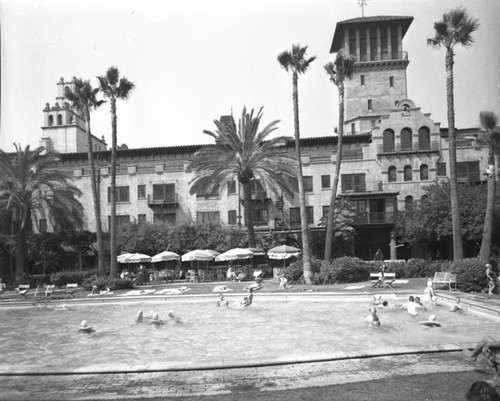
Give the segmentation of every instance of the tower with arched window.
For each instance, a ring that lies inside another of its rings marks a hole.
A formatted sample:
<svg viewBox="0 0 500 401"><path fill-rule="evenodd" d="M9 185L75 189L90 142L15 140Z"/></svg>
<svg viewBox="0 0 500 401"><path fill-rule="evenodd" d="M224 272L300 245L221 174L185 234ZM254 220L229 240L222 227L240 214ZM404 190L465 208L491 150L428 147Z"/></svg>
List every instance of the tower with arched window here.
<svg viewBox="0 0 500 401"><path fill-rule="evenodd" d="M87 135L85 129L85 122L83 117L81 111L71 107L65 97L65 92L73 89L73 81L66 82L62 77L56 85L57 89L56 101L54 105L46 104L43 110L44 121L42 127L42 137L39 144L50 151L54 151L62 153L87 152L88 144ZM93 150L100 151L106 150L106 142L93 136Z"/></svg>

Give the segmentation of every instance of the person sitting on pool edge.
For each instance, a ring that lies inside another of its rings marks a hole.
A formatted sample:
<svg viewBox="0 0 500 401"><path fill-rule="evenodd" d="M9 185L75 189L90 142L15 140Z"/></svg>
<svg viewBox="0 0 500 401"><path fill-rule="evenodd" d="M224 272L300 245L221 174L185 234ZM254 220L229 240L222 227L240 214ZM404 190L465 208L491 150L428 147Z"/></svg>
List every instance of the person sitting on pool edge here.
<svg viewBox="0 0 500 401"><path fill-rule="evenodd" d="M96 331L92 328L93 327L87 325L87 321L85 320L84 319L81 323L80 327L78 331L80 333L92 333Z"/></svg>
<svg viewBox="0 0 500 401"><path fill-rule="evenodd" d="M462 350L465 355L475 361L477 360L477 356L482 353L491 368L493 379L486 382L495 387L500 384L500 374L499 370L500 358L499 359L500 351L500 341L497 341L490 337L485 337L480 341L472 351L466 349Z"/></svg>
<svg viewBox="0 0 500 401"><path fill-rule="evenodd" d="M243 288L244 291L249 291L251 288L252 290L253 291L257 291L263 288L262 283L262 279L261 277L257 277L255 280L255 282L248 286Z"/></svg>

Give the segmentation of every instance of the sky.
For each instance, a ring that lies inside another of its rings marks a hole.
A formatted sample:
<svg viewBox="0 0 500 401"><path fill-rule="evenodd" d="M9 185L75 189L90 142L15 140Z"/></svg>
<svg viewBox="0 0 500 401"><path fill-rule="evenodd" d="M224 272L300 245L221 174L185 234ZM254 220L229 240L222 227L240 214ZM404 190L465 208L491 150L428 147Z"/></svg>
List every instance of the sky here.
<svg viewBox="0 0 500 401"><path fill-rule="evenodd" d="M42 132L43 110L46 103L54 104L58 79L70 80L74 76L97 83L96 77L113 65L137 86L128 101L118 101L118 144L126 143L129 148L171 146L210 143L212 139L202 131L214 129L213 120L232 113L237 121L244 106L257 109L263 107L263 123L279 120L277 135L293 135L292 78L277 62L277 55L298 43L308 47L308 56L318 56L305 74L299 77L300 137L314 137L332 135L338 120L337 89L328 79L323 66L335 58L329 51L337 22L362 16L357 0L185 0L181 1L155 0L0 0L1 58L1 94L0 149L13 151L13 142L37 147ZM479 30L474 34L475 42L471 48L457 48L455 60L455 90L456 124L458 128L477 127L479 111L491 110L499 114L500 46L500 0L367 0L364 16L385 15L413 16L414 20L403 40L403 49L408 52L410 63L407 70L408 97L435 121L447 127L444 52L427 46L427 39L434 35L433 24L452 8L465 5L469 14L480 21ZM111 127L109 104L105 104L91 116L93 133L111 143Z"/></svg>

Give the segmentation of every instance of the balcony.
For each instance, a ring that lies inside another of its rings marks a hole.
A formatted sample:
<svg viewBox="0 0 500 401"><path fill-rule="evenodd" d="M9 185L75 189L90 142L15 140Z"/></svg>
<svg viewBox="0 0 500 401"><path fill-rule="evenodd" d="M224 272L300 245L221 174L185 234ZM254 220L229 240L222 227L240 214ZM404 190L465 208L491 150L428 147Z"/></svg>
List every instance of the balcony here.
<svg viewBox="0 0 500 401"><path fill-rule="evenodd" d="M393 51L391 52L385 52L366 54L352 55L355 59L356 62L375 62L379 61L402 60L408 60L408 54L405 50L401 52Z"/></svg>
<svg viewBox="0 0 500 401"><path fill-rule="evenodd" d="M373 180L375 181L371 181L355 182L354 185L351 181L347 186L343 184L341 190L342 194L356 193L365 192L382 191L382 181L378 180Z"/></svg>
<svg viewBox="0 0 500 401"><path fill-rule="evenodd" d="M179 194L176 193L172 194L164 195L164 196L160 198L154 198L150 195L147 196L147 200L148 206L163 206L172 205L177 206L178 204L178 195Z"/></svg>
<svg viewBox="0 0 500 401"><path fill-rule="evenodd" d="M357 214L354 218L354 224L358 225L363 225L386 224L394 224L396 219L396 212L372 212L370 213L361 213Z"/></svg>
<svg viewBox="0 0 500 401"><path fill-rule="evenodd" d="M433 152L439 152L439 141L434 141L432 142L427 142L421 143L417 142L404 144L395 144L389 145L387 144L378 146L378 154L396 154L409 153L416 152L414 153Z"/></svg>

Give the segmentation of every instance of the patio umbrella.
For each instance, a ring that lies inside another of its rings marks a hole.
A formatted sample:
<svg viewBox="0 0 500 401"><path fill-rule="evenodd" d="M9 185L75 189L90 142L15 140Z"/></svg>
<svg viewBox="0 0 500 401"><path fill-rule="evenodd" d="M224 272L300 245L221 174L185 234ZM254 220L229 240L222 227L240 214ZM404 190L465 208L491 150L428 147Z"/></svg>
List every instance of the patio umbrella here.
<svg viewBox="0 0 500 401"><path fill-rule="evenodd" d="M244 248L251 251L254 255L255 256L262 256L266 254L264 250L260 248Z"/></svg>
<svg viewBox="0 0 500 401"><path fill-rule="evenodd" d="M147 255L138 253L135 253L123 259L125 261L121 263L140 263L151 262L151 257Z"/></svg>
<svg viewBox="0 0 500 401"><path fill-rule="evenodd" d="M180 260L180 255L170 251L164 251L154 256L150 259L152 263L156 263L165 261Z"/></svg>
<svg viewBox="0 0 500 401"><path fill-rule="evenodd" d="M124 253L117 256L117 262L120 263L128 263L124 260L128 257L134 255L131 253Z"/></svg>
<svg viewBox="0 0 500 401"><path fill-rule="evenodd" d="M269 250L267 255L271 259L284 260L293 257L299 256L300 252L301 252L300 249L293 247L285 245L281 245L276 247Z"/></svg>
<svg viewBox="0 0 500 401"><path fill-rule="evenodd" d="M219 253L215 251L211 250L193 250L182 255L181 260L184 261L210 261L214 259L215 257L219 255Z"/></svg>
<svg viewBox="0 0 500 401"><path fill-rule="evenodd" d="M239 260L253 258L254 254L251 250L247 249L239 248L235 248L230 250L229 250L217 256L215 259L216 262L222 262L226 261Z"/></svg>
<svg viewBox="0 0 500 401"><path fill-rule="evenodd" d="M267 254L268 258L273 259L279 260L283 260L283 267L284 269L286 263L286 259L288 259L292 257L296 257L300 255L300 249L293 247L285 245L283 245L270 249Z"/></svg>

